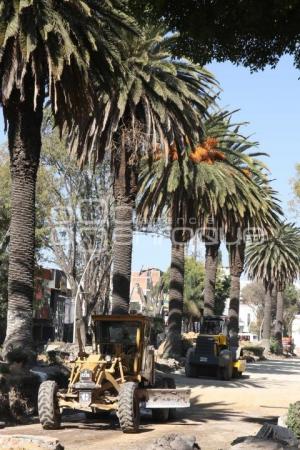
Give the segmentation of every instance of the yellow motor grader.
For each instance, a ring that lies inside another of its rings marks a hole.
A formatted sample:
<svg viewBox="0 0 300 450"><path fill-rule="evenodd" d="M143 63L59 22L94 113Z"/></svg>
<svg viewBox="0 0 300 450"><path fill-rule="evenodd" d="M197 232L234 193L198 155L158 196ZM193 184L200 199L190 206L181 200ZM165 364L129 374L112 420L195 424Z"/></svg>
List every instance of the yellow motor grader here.
<svg viewBox="0 0 300 450"><path fill-rule="evenodd" d="M40 385L38 400L39 419L44 429L56 429L60 427L62 411L68 409L82 411L90 415L94 413L116 411L119 419L121 429L125 433L133 433L138 431L140 420L140 406L151 409L153 418L158 421L166 421L173 418L176 409L190 407L190 389L176 389L175 383L172 378L163 377L157 378L155 374L154 348L150 344L150 337L151 323L150 319L141 315L123 316L106 316L101 315L93 317L93 328L94 332L93 353L88 355L81 348L78 357L72 364L72 369L67 389L59 389L55 381L45 381Z"/></svg>
<svg viewBox="0 0 300 450"><path fill-rule="evenodd" d="M193 347L188 350L186 357L185 373L187 377L195 377L203 375L212 374L217 375L218 378L228 381L234 377L240 377L246 369L246 362L243 358L242 353L242 348L232 342L228 332L228 319L224 316L206 316L202 320L200 332Z"/></svg>

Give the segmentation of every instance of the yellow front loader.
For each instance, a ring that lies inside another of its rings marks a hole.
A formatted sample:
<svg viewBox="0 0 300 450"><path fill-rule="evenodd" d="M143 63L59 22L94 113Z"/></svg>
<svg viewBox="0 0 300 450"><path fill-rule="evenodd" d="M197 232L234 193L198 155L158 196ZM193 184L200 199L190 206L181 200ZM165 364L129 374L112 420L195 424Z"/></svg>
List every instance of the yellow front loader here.
<svg viewBox="0 0 300 450"><path fill-rule="evenodd" d="M195 377L203 375L214 374L219 378L227 381L234 377L240 377L246 369L246 362L243 358L242 353L242 348L238 347L233 347L230 343L230 339L228 333L228 321L226 317L222 316L209 316L203 318L200 331L195 344L187 353L186 358L185 372L187 377Z"/></svg>

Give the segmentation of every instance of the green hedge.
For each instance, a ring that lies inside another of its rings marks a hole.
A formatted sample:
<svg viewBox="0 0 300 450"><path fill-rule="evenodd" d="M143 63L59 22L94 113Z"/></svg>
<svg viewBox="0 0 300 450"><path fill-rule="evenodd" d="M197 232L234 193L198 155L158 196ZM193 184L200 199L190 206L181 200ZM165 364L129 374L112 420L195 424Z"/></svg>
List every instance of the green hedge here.
<svg viewBox="0 0 300 450"><path fill-rule="evenodd" d="M288 428L292 430L299 440L300 436L300 401L290 405L289 407L287 419L287 424Z"/></svg>

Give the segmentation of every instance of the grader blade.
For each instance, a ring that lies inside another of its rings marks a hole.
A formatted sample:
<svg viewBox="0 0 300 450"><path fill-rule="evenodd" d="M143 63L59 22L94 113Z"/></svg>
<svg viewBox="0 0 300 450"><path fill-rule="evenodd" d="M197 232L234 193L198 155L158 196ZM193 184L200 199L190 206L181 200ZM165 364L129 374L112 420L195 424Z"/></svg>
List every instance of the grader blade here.
<svg viewBox="0 0 300 450"><path fill-rule="evenodd" d="M190 407L190 399L191 389L181 388L179 389L146 389L146 400L145 404L146 408L154 409L165 408L185 408Z"/></svg>

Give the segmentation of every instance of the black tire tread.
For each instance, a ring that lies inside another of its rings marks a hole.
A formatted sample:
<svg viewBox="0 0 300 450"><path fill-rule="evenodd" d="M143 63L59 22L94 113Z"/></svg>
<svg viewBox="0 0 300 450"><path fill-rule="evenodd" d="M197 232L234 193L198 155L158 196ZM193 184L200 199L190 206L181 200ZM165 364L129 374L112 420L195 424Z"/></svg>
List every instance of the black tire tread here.
<svg viewBox="0 0 300 450"><path fill-rule="evenodd" d="M61 423L61 416L58 411L57 400L57 395L58 387L56 382L51 380L43 382L40 386L38 396L38 407L39 419L43 429L48 430L54 430L59 428Z"/></svg>
<svg viewBox="0 0 300 450"><path fill-rule="evenodd" d="M191 378L196 378L198 374L198 368L194 365L190 361L192 353L195 351L191 348L192 349L189 349L186 356L185 369L185 373L186 377Z"/></svg>
<svg viewBox="0 0 300 450"><path fill-rule="evenodd" d="M139 426L139 412L135 416L134 405L136 392L139 384L132 382L127 382L121 385L118 398L118 415L121 429L125 433L134 433L138 432Z"/></svg>

